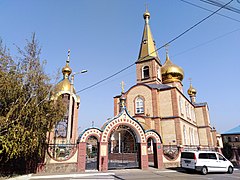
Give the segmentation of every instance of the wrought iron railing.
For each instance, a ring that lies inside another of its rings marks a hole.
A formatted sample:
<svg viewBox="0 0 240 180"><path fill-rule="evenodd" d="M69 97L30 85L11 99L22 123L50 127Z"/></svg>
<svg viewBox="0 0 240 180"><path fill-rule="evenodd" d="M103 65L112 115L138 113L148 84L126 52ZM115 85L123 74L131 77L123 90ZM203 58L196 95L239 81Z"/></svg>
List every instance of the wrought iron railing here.
<svg viewBox="0 0 240 180"><path fill-rule="evenodd" d="M47 151L50 157L55 160L59 160L62 161L67 160L74 155L75 152L77 148L77 144L48 144L48 148Z"/></svg>

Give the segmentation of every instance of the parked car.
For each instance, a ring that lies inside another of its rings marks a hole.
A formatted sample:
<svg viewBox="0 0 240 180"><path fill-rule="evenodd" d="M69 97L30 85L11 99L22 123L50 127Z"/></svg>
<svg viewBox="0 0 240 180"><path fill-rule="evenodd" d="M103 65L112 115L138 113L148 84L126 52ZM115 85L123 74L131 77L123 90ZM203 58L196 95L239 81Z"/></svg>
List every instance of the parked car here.
<svg viewBox="0 0 240 180"><path fill-rule="evenodd" d="M232 163L228 160L221 154L217 152L205 151L185 151L187 152L182 152L181 155L180 166L186 170L193 170L201 172L204 176L205 175L209 172L227 172L230 174L232 174L234 169L234 167Z"/></svg>

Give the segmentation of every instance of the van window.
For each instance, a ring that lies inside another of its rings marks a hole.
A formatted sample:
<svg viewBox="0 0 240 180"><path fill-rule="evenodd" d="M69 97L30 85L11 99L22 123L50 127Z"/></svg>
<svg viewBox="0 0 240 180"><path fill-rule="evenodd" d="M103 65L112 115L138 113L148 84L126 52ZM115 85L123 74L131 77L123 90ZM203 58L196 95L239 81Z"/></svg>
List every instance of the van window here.
<svg viewBox="0 0 240 180"><path fill-rule="evenodd" d="M181 154L181 158L192 159L194 159L194 153L188 152L182 152Z"/></svg>
<svg viewBox="0 0 240 180"><path fill-rule="evenodd" d="M225 161L225 159L222 155L218 154L219 160L221 160Z"/></svg>
<svg viewBox="0 0 240 180"><path fill-rule="evenodd" d="M208 153L209 159L217 159L216 154L214 153Z"/></svg>
<svg viewBox="0 0 240 180"><path fill-rule="evenodd" d="M199 159L208 159L208 153L200 153L199 155Z"/></svg>

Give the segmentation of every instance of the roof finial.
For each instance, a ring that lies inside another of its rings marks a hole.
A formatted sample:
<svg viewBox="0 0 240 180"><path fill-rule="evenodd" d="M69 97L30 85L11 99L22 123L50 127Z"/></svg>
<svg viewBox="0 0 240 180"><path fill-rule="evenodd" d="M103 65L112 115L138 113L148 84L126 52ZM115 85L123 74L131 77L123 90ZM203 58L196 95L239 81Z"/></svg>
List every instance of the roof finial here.
<svg viewBox="0 0 240 180"><path fill-rule="evenodd" d="M148 11L148 6L149 5L145 4L146 9L144 15L143 16L146 21L147 24L148 22L149 17L150 19L150 13Z"/></svg>
<svg viewBox="0 0 240 180"><path fill-rule="evenodd" d="M167 43L163 46L165 47L166 55L166 60L169 60L169 44Z"/></svg>
<svg viewBox="0 0 240 180"><path fill-rule="evenodd" d="M192 78L189 78L190 85L192 85Z"/></svg>
<svg viewBox="0 0 240 180"><path fill-rule="evenodd" d="M169 44L167 43L164 45L167 56L169 52Z"/></svg>
<svg viewBox="0 0 240 180"><path fill-rule="evenodd" d="M68 49L68 57L66 62L69 63L70 61L70 49Z"/></svg>
<svg viewBox="0 0 240 180"><path fill-rule="evenodd" d="M122 94L123 92L124 94L124 88L125 84L123 80L121 83Z"/></svg>
<svg viewBox="0 0 240 180"><path fill-rule="evenodd" d="M146 11L144 12L148 12L148 4L146 2L145 5Z"/></svg>

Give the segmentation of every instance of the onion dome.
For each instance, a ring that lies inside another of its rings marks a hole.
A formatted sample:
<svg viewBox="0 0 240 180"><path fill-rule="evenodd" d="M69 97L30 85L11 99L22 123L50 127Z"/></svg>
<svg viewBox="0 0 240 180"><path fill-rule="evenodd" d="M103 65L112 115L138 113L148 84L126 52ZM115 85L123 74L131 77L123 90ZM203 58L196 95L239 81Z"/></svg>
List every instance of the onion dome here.
<svg viewBox="0 0 240 180"><path fill-rule="evenodd" d="M55 92L66 91L70 91L71 87L71 86L70 82L68 78L66 78L62 80L57 84L55 89L54 90Z"/></svg>
<svg viewBox="0 0 240 180"><path fill-rule="evenodd" d="M150 18L150 14L147 9L146 11L143 15L144 19L148 18L149 20Z"/></svg>
<svg viewBox="0 0 240 180"><path fill-rule="evenodd" d="M190 86L187 92L189 96L196 96L197 91L192 85L191 83Z"/></svg>
<svg viewBox="0 0 240 180"><path fill-rule="evenodd" d="M68 57L66 61L66 65L62 68L63 78L56 86L54 90L57 93L63 91L70 91L71 89L71 84L69 78L69 77L72 72L72 70L69 65L70 59L70 50L68 50ZM73 91L75 91L74 89Z"/></svg>
<svg viewBox="0 0 240 180"><path fill-rule="evenodd" d="M69 66L69 65L68 61L65 66L65 67L62 68L62 71L64 78L66 78L64 77L68 78L72 72L72 70Z"/></svg>
<svg viewBox="0 0 240 180"><path fill-rule="evenodd" d="M173 64L169 58L168 53L166 55L166 60L164 64L161 69L162 79L163 83L182 82L181 81L183 80L184 76L184 72L182 68L181 67L174 64Z"/></svg>

